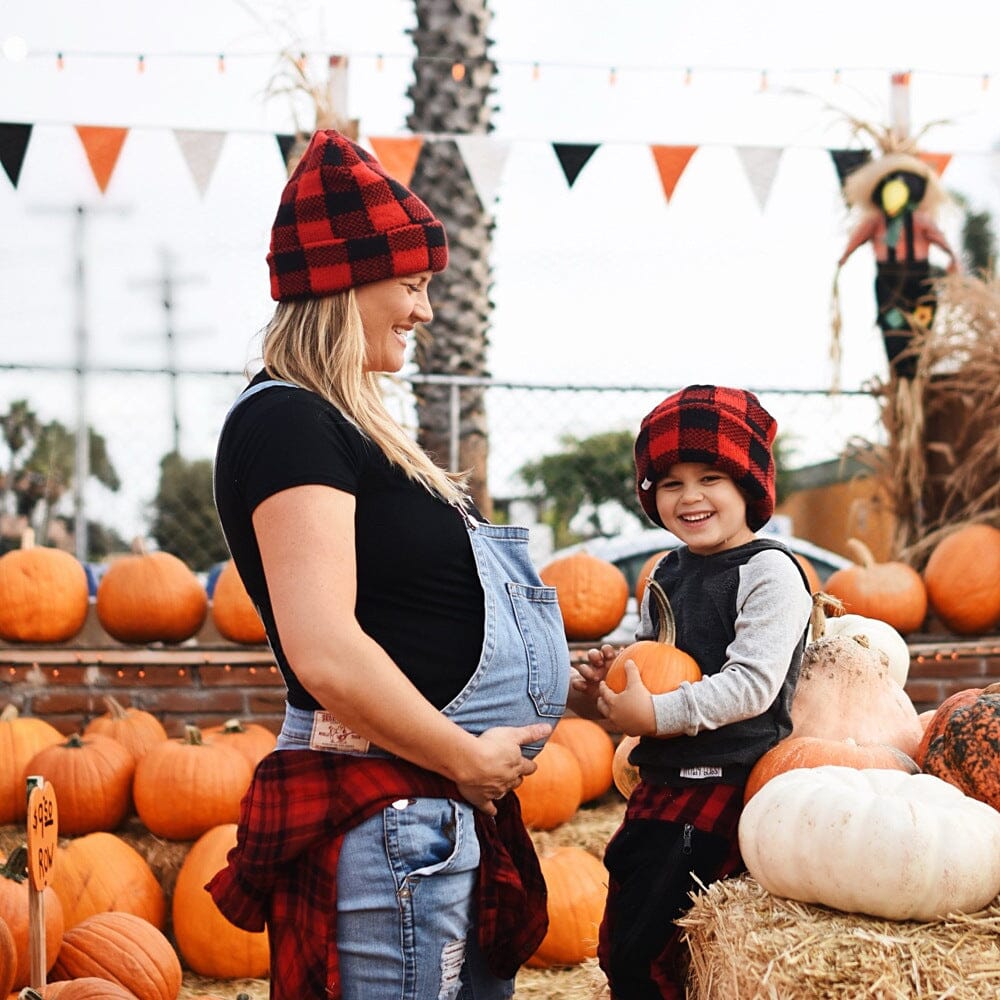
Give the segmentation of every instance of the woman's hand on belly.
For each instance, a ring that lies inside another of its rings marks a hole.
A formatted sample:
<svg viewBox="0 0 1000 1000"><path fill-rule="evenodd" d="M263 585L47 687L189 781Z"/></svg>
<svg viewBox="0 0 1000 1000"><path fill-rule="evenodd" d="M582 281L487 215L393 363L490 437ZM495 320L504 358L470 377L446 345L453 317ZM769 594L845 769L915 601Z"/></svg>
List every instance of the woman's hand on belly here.
<svg viewBox="0 0 1000 1000"><path fill-rule="evenodd" d="M553 728L542 722L523 727L496 727L485 731L475 740L470 758L457 764L456 769L462 775L455 780L464 798L475 807L489 815L496 815L495 801L520 784L525 776L537 770L536 761L522 756L521 747L546 738Z"/></svg>

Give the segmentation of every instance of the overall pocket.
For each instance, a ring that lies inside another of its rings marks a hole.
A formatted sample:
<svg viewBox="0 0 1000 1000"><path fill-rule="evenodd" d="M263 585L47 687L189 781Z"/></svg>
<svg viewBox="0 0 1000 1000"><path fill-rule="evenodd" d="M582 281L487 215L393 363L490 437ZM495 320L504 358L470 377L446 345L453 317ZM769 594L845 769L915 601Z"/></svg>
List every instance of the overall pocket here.
<svg viewBox="0 0 1000 1000"><path fill-rule="evenodd" d="M565 711L569 680L569 654L555 588L506 582L506 587L511 603L517 628L524 645L528 670L528 692L540 717L559 719Z"/></svg>

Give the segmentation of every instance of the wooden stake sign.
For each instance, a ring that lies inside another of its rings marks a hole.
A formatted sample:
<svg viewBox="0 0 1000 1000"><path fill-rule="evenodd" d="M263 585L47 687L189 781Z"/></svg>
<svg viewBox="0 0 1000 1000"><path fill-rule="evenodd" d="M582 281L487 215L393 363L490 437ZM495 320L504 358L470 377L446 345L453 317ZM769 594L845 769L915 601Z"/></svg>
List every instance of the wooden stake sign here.
<svg viewBox="0 0 1000 1000"><path fill-rule="evenodd" d="M27 790L27 833L29 892L29 929L30 985L36 989L45 987L46 961L44 890L51 882L58 837L58 813L54 789L42 776L28 776L26 780Z"/></svg>

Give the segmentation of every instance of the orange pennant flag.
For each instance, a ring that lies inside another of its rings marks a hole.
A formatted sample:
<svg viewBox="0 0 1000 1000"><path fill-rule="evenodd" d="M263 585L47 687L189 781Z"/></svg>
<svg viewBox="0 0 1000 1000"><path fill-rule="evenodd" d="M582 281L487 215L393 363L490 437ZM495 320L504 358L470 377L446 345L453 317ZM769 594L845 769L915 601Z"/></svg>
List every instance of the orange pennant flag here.
<svg viewBox="0 0 1000 1000"><path fill-rule="evenodd" d="M368 136L369 141L378 159L385 170L395 179L405 185L409 185L423 144L423 137L419 136L396 138L398 137L383 137L379 138Z"/></svg>
<svg viewBox="0 0 1000 1000"><path fill-rule="evenodd" d="M116 164L129 129L123 128L96 126L79 126L74 126L83 145L95 179L102 193L105 192Z"/></svg>
<svg viewBox="0 0 1000 1000"><path fill-rule="evenodd" d="M697 150L698 146L678 146L654 145L650 147L657 166L665 196L668 202L672 196L677 183L692 156Z"/></svg>
<svg viewBox="0 0 1000 1000"><path fill-rule="evenodd" d="M922 151L918 153L918 158L933 169L939 177L943 174L950 162L953 154L945 153L924 152Z"/></svg>

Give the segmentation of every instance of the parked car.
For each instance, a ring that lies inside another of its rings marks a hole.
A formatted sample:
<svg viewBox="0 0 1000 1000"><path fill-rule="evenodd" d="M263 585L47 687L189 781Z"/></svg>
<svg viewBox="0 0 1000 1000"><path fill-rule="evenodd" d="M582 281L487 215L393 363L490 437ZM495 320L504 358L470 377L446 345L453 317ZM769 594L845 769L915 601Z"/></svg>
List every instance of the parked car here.
<svg viewBox="0 0 1000 1000"><path fill-rule="evenodd" d="M592 555L612 563L622 570L628 582L630 595L634 592L639 572L647 560L655 553L676 547L682 543L673 534L663 529L651 528L608 537L596 537L551 553L542 565L584 549ZM852 565L851 561L838 554L790 534L788 519L777 515L758 534L764 536L777 537L795 553L807 558L823 583L835 570ZM620 626L604 640L613 644L626 644L633 641L639 613L634 597L630 596L626 613Z"/></svg>

